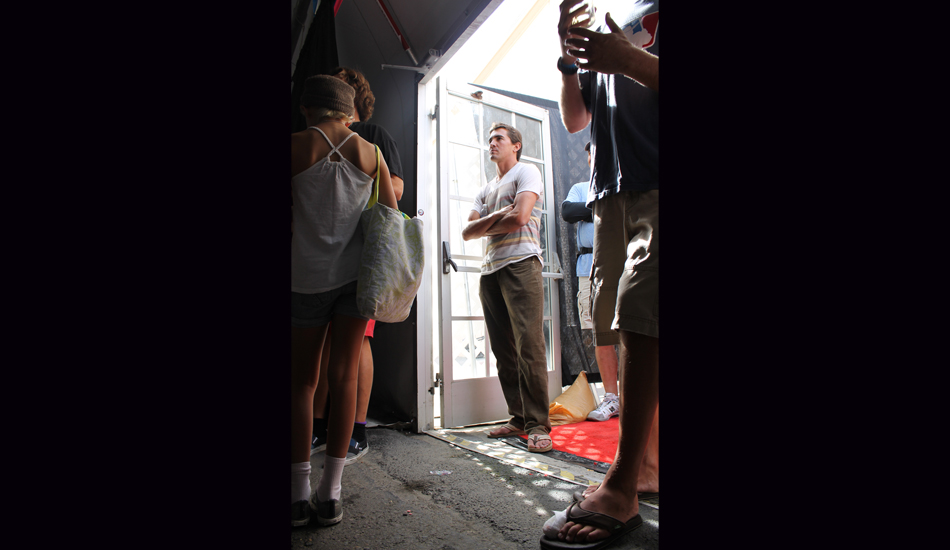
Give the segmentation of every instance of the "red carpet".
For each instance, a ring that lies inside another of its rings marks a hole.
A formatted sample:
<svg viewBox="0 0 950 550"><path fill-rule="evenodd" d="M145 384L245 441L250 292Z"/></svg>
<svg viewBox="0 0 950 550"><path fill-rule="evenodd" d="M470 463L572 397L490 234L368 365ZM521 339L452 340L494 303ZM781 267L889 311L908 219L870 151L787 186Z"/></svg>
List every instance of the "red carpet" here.
<svg viewBox="0 0 950 550"><path fill-rule="evenodd" d="M551 436L554 450L567 453L599 462L612 464L615 457L619 436L619 418L615 417L603 422L588 421L552 427ZM521 437L526 440L526 435Z"/></svg>

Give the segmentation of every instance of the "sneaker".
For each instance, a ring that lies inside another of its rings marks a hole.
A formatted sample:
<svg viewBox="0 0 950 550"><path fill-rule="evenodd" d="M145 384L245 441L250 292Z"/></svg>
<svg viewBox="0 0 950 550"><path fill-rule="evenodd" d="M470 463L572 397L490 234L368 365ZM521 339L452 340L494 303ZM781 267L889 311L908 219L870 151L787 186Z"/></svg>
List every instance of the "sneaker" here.
<svg viewBox="0 0 950 550"><path fill-rule="evenodd" d="M307 525L310 521L311 517L311 510L307 500L302 500L292 504L292 527Z"/></svg>
<svg viewBox="0 0 950 550"><path fill-rule="evenodd" d="M344 464L347 465L351 464L365 455L368 451L368 440L358 441L351 439Z"/></svg>
<svg viewBox="0 0 950 550"><path fill-rule="evenodd" d="M326 502L320 502L315 491L310 498L309 508L313 510L317 517L318 524L322 526L334 525L342 520L342 505L340 500L333 499Z"/></svg>
<svg viewBox="0 0 950 550"><path fill-rule="evenodd" d="M325 434L324 436L315 436L312 438L312 442L310 454L312 456L317 453L325 450L327 441Z"/></svg>
<svg viewBox="0 0 950 550"><path fill-rule="evenodd" d="M601 404L587 415L587 420L598 421L605 421L615 416L619 416L620 405L618 396L608 393L605 396Z"/></svg>

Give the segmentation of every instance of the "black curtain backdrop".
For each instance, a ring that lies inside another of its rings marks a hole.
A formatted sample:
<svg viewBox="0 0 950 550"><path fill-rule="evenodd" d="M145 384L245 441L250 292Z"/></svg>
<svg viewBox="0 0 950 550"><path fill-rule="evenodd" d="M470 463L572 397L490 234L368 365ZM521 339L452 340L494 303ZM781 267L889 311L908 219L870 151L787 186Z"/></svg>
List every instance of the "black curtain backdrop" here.
<svg viewBox="0 0 950 550"><path fill-rule="evenodd" d="M415 349L416 304L415 303L408 319L401 323L391 324L377 323L373 337L370 341L375 363L374 383L369 405L368 416L385 424L404 423L408 426L416 421L416 369L417 353L404 353L407 348ZM310 76L329 73L333 69L340 66L335 31L335 19L332 0L323 0L311 23L297 60L292 78L292 98L291 107L292 133L307 129L306 121L298 108L305 81ZM407 177L407 190L404 201L408 198L414 199L414 189L408 188L414 177ZM403 160L404 167L408 167L407 162ZM399 350L396 354L392 350Z"/></svg>
<svg viewBox="0 0 950 550"><path fill-rule="evenodd" d="M306 121L299 109L300 99L303 89L303 84L308 77L320 74L327 74L333 69L339 66L339 61L335 33L335 20L332 1L324 0L321 4L309 28L305 41L298 58L292 78L292 104L291 109L292 133L307 129Z"/></svg>

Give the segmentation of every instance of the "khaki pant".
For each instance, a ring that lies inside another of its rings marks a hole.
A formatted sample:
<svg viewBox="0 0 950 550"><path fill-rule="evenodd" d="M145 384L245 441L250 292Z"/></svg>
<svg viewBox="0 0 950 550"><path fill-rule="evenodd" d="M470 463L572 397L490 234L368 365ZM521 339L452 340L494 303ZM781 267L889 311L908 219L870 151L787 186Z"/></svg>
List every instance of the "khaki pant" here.
<svg viewBox="0 0 950 550"><path fill-rule="evenodd" d="M506 266L493 273L481 275L479 293L483 309L492 352L497 360L497 371L513 426L524 429L528 433L536 432L550 433L549 400L547 393L547 365L543 327L543 311L544 299L541 261L533 257Z"/></svg>
<svg viewBox="0 0 950 550"><path fill-rule="evenodd" d="M581 329L593 329L591 314L590 287L590 277L578 277L578 286L577 301L580 325Z"/></svg>
<svg viewBox="0 0 950 550"><path fill-rule="evenodd" d="M594 231L593 264L591 276L592 314L595 346L619 344L619 329L659 338L658 278L659 274L658 190L642 191L625 191L593 202Z"/></svg>

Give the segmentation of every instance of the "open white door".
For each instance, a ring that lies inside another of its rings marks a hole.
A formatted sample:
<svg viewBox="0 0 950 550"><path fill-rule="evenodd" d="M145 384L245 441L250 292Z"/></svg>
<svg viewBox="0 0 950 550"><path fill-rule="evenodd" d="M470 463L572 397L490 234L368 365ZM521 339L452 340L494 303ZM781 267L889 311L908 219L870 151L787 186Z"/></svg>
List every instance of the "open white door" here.
<svg viewBox="0 0 950 550"><path fill-rule="evenodd" d="M420 151L428 150L430 155L420 167L428 165L431 195L427 203L438 208L437 215L428 217L435 231L428 265L435 271L431 285L438 302L427 305L439 321L433 324L433 372L438 391L429 392L430 396L441 396L441 425L446 428L508 419L507 407L497 377L497 368L488 338L478 292L480 270L485 244L484 239L464 242L460 232L466 223L478 189L495 177L495 165L489 161L487 146L488 129L494 121L510 123L521 131L523 142L521 162L536 164L541 172L545 187L541 226L542 247L544 260L544 334L547 353L549 399L560 393L560 354L557 280L562 277L555 249L554 220L557 206L553 190L550 131L547 110L467 85L446 84L441 78L426 91L420 92L420 102L425 96L428 131L421 132Z"/></svg>

